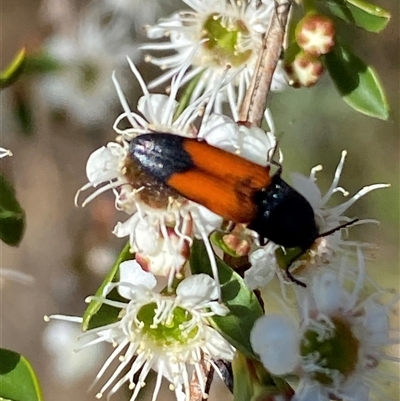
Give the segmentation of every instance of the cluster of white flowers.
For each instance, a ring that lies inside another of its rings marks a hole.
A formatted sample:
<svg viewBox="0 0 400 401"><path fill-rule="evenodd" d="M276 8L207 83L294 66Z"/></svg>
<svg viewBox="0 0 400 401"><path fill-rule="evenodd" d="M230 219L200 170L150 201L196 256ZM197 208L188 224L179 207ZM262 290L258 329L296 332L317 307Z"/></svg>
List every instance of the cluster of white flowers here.
<svg viewBox="0 0 400 401"><path fill-rule="evenodd" d="M132 27L136 22L126 16L126 10L135 10L135 1L126 1L112 2L104 0L91 2L79 12L75 10L70 0L60 2L46 1L43 14L47 22L52 24L54 32L43 45L43 53L54 65L52 71L43 75L38 81L38 91L51 109L58 110L64 112L77 123L83 126L98 126L111 120L113 108L117 105L117 97L110 78L113 71L118 69L123 79L126 55L136 60L139 55L138 42L132 34ZM146 5L148 19L155 11L157 1ZM130 15L143 15L131 11ZM128 86L130 81L125 80L124 84ZM143 25L140 17L137 23ZM119 11L125 10L122 15Z"/></svg>
<svg viewBox="0 0 400 401"><path fill-rule="evenodd" d="M146 56L147 61L167 71L154 81L150 83L150 87L154 87L168 80L179 71L195 47L199 47L192 61L193 68L185 75L181 85L198 78L190 100L194 100L203 93L211 90L229 65L229 76L232 78L226 87L218 93L215 105L216 111L221 112L223 102L228 101L234 120L238 121L238 112L254 71L258 56L261 49L262 37L268 32L275 6L273 0L224 1L206 0L183 0L192 9L174 14L169 18L163 19L155 26L147 27L147 35L152 39L167 37L167 41L144 45L141 49L153 51L174 51L175 54L157 58L150 55ZM272 84L272 90L282 90L288 87L283 69L279 63Z"/></svg>
<svg viewBox="0 0 400 401"><path fill-rule="evenodd" d="M175 55L156 58L148 56L146 60L169 70L148 86L130 58L128 63L143 92L135 110L131 109L116 73L111 76L124 112L115 120L116 139L91 153L86 167L88 182L77 192L76 203L80 203L80 193L94 187L94 191L82 201L82 207L107 190L114 192L116 209L129 216L114 227L114 235L128 238L132 259L119 264L118 282L107 284L100 295L89 300L120 309L116 322L87 331L83 337L90 337L86 346L106 342L116 348L98 373L96 381L104 376L114 361L119 360L119 365L99 391L98 398L107 392L110 396L126 383L133 392L130 401L135 400L151 368L157 372L153 401L159 393L162 377L167 379L178 400L190 398L189 364L193 367L199 381L202 396L206 397L206 386L200 370L202 361L213 363L216 358L232 361L235 349L209 322L210 317L230 314L221 294L216 259L210 238L211 233L228 227L224 219L201 204L148 174L132 155L131 141L145 134L168 134L202 141L247 160L273 176L274 154L277 146L272 119L266 111L266 117L271 133L238 121L238 111L253 74L263 35L268 31L275 8L272 0L255 1L184 0L193 10L178 13L146 29L150 39L168 36L169 41L143 45L143 50L175 50ZM272 375L295 375L300 380L293 399L327 401L332 398L361 401L370 399L370 377L385 358L384 347L390 344L388 316L394 302L380 303L381 290L364 296L362 290L366 281L362 248L367 245L347 240L347 229L352 225L370 223L374 220L353 220L343 214L351 205L370 191L388 186L384 184L368 185L339 206L329 207L328 202L335 193L348 194L339 184L346 154L344 150L330 187L324 196L316 185L316 174L322 167L316 166L308 177L292 173L292 187L312 208L318 235L310 249L301 249L296 259L290 257L290 250L258 236L244 224L237 224L223 237L225 248L248 258L251 266L243 275L248 288L262 290L274 280L280 284L283 296L281 302L289 316L266 316L257 321L251 336L252 348ZM188 276L186 268L194 238L203 240L215 278L202 274ZM188 83L191 88L187 104L182 109L178 99L178 90ZM151 88L172 78L168 95L149 93ZM278 66L274 76L273 89L283 89L285 78ZM292 289L299 315L298 319L291 315L287 289ZM230 116L222 113L225 101L230 107ZM109 296L115 288L124 301ZM353 255L359 260L354 267L348 260ZM157 289L163 283L167 286L161 291ZM296 279L306 287L296 285ZM71 319L81 323L82 319Z"/></svg>
<svg viewBox="0 0 400 401"><path fill-rule="evenodd" d="M293 401L325 401L336 399L361 401L371 399L381 399L382 394L379 389L378 368L383 361L392 359L386 354L389 343L399 341L391 332L389 318L399 298L391 296L391 301L385 303L381 301L387 295L382 291L375 291L367 295L362 293L366 281L365 262L362 253L358 250L356 267L351 261L343 259L334 263L341 263L338 267L332 263L314 274L308 291L299 290L297 295L299 319L289 315L267 314L257 321L252 332L252 346L259 355L264 365L272 374L283 375L294 373L299 377L299 383ZM396 379L388 377L382 380L381 386L396 385ZM356 277L349 277L349 273L358 269Z"/></svg>

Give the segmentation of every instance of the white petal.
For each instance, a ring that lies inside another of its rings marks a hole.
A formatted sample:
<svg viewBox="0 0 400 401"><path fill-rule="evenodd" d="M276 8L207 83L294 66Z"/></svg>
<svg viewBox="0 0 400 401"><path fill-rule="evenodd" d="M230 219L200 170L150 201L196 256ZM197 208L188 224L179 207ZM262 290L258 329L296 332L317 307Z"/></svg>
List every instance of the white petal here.
<svg viewBox="0 0 400 401"><path fill-rule="evenodd" d="M201 205L192 202L196 207L196 213L205 232L208 235L213 231L218 228L220 228L223 220L223 218ZM195 224L194 230L196 237L201 236Z"/></svg>
<svg viewBox="0 0 400 401"><path fill-rule="evenodd" d="M385 306L380 304L370 299L365 302L365 311L364 326L368 334L368 342L375 344L384 344L388 342L389 332L389 322L387 314L387 310Z"/></svg>
<svg viewBox="0 0 400 401"><path fill-rule="evenodd" d="M105 147L101 147L92 153L89 157L86 168L86 173L89 181L95 186L103 182L107 181L111 181L119 176L120 172L119 164L121 160L120 155L116 155L111 152L109 148ZM120 145L114 144L118 146Z"/></svg>
<svg viewBox="0 0 400 401"><path fill-rule="evenodd" d="M157 285L157 281L153 274L150 273L143 270L139 264L134 260L130 260L121 263L119 268L120 272L120 282L130 284L134 286L142 286L147 288L151 290ZM128 286L120 285L119 284L118 289L119 294L125 298L132 299L132 287Z"/></svg>
<svg viewBox="0 0 400 401"><path fill-rule="evenodd" d="M4 148L0 147L0 158L2 158L6 156L12 156L12 152L11 151Z"/></svg>
<svg viewBox="0 0 400 401"><path fill-rule="evenodd" d="M302 195L306 198L313 208L315 210L320 209L322 205L322 197L321 192L315 182L308 177L298 173L291 173L290 176L293 188L295 189Z"/></svg>
<svg viewBox="0 0 400 401"><path fill-rule="evenodd" d="M263 287L268 284L273 277L278 267L276 261L274 253L275 247L268 246L263 249L259 249L251 253L249 259L252 267L245 272L244 277L246 283L250 289L254 289Z"/></svg>
<svg viewBox="0 0 400 401"><path fill-rule="evenodd" d="M293 401L329 401L330 398L325 394L323 394L321 386L314 382L311 381L306 383L301 383L299 390L298 388L294 397L293 396Z"/></svg>
<svg viewBox="0 0 400 401"><path fill-rule="evenodd" d="M230 118L226 116L218 114L211 114L207 120L204 124L202 124L201 130L199 137L203 138L211 145L230 152L233 153L238 149L238 137L239 129L238 125Z"/></svg>
<svg viewBox="0 0 400 401"><path fill-rule="evenodd" d="M149 121L154 125L161 124L163 117L167 108L167 105L169 98L168 96L161 94L152 94L146 97L144 96L139 99L137 108L145 117ZM175 100L175 109L178 104Z"/></svg>
<svg viewBox="0 0 400 401"><path fill-rule="evenodd" d="M185 278L178 286L176 292L177 295L182 298L183 304L188 305L197 306L209 301L214 300L218 298L218 290L214 279L209 276L205 274L198 274Z"/></svg>
<svg viewBox="0 0 400 401"><path fill-rule="evenodd" d="M369 395L371 390L370 386L366 383L361 380L356 380L349 382L351 383L340 390L340 395L343 395L343 398L347 400L358 401L369 401L370 399Z"/></svg>
<svg viewBox="0 0 400 401"><path fill-rule="evenodd" d="M297 329L290 320L283 316L279 315L266 315L257 320L251 332L250 338L253 349L259 356L264 366L274 374L278 375L293 372L299 362L299 341Z"/></svg>
<svg viewBox="0 0 400 401"><path fill-rule="evenodd" d="M246 159L263 166L267 166L268 158L272 156L271 151L275 146L276 142L274 136L257 127L248 128L244 126L240 126L240 133L239 140L241 141L240 148L240 156Z"/></svg>
<svg viewBox="0 0 400 401"><path fill-rule="evenodd" d="M159 231L152 225L147 221L143 219L139 221L135 228L135 245L137 248L138 252L147 254L151 254L155 252L158 247L162 245L161 242L159 245L160 236Z"/></svg>
<svg viewBox="0 0 400 401"><path fill-rule="evenodd" d="M135 226L137 225L139 220L139 216L138 214L134 214L124 222L118 222L114 228L113 230L113 234L115 234L118 238L122 238L131 235L134 231Z"/></svg>
<svg viewBox="0 0 400 401"><path fill-rule="evenodd" d="M207 326L203 326L204 334L205 339L203 349L211 356L215 359L223 359L229 361L233 359L234 353L234 348L230 345L228 341L223 338L221 334L219 334L214 328Z"/></svg>
<svg viewBox="0 0 400 401"><path fill-rule="evenodd" d="M328 271L330 272L325 272L314 278L311 288L315 302L316 307L319 311L329 315L333 311L338 310L341 305L342 295L344 291L337 275L334 271Z"/></svg>

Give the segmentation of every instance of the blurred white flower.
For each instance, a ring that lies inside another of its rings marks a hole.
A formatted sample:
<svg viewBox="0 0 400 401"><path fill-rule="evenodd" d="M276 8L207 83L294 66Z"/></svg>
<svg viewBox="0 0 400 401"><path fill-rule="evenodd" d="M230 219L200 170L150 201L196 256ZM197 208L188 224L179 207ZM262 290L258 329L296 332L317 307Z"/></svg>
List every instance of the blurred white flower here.
<svg viewBox="0 0 400 401"><path fill-rule="evenodd" d="M180 69L194 49L198 49L192 60L192 68L185 76L181 83L183 85L198 76L199 78L192 95L192 100L213 88L218 82L228 66L230 67L227 78L234 78L220 92L216 100L216 111L220 113L222 101L228 101L233 115L234 120L238 121L238 111L250 82L261 46L263 35L268 31L272 16L275 11L275 5L273 0L249 0L240 2L221 0L183 0L192 9L180 12L162 20L153 27L147 27L148 38L155 39L167 37L169 41L147 44L140 48L152 51L175 51L175 54L157 58L150 55L146 56L147 61L167 71L151 83L149 87L154 87L169 80ZM273 78L271 90L283 90L287 85L283 69L279 63Z"/></svg>
<svg viewBox="0 0 400 401"><path fill-rule="evenodd" d="M110 268L114 263L118 255L116 251L113 247L105 245L98 245L90 248L86 255L85 260L87 266L89 270L96 274L100 276L106 275Z"/></svg>
<svg viewBox="0 0 400 401"><path fill-rule="evenodd" d="M12 156L12 152L11 151L4 148L0 147L0 158L2 158L8 156Z"/></svg>
<svg viewBox="0 0 400 401"><path fill-rule="evenodd" d="M155 400L160 389L162 379L165 378L171 383L169 388L177 393L177 399L181 399L183 389L186 395L183 399L189 400L189 365L200 374L200 362L204 359L211 362L215 359L233 360L234 348L214 329L208 325L207 318L214 315L224 315L227 311L218 301L218 287L215 281L207 275L203 274L188 277L178 285L174 294L162 294L154 290L157 282L152 274L144 271L135 261L127 261L120 264L120 282L111 284L106 287L102 297L95 298L105 304L121 309L119 320L106 326L90 330L83 335L82 339L95 336L83 348L106 342L113 344L115 349L96 376L96 382L105 375L112 362L119 361L119 365L102 387L96 398L99 398L108 391L108 398L127 382L133 393L129 401L134 401L145 384L145 380L151 368L158 373L152 399ZM126 302L118 302L105 298L113 288L117 288L120 295L128 300ZM205 398L205 383L200 379L200 390ZM52 318L63 319L59 315ZM135 379L137 372L139 376Z"/></svg>
<svg viewBox="0 0 400 401"><path fill-rule="evenodd" d="M58 67L56 71L45 75L39 79L39 90L51 108L65 111L74 119L83 125L93 125L100 124L111 117L112 106L116 104L117 98L111 79L112 72L124 64L126 55L137 57L137 45L131 42L126 30L111 21L107 23L103 20L101 9L94 6L85 9L85 13L78 22L76 29L69 33L57 33L49 39L45 46L44 50L54 61Z"/></svg>
<svg viewBox="0 0 400 401"><path fill-rule="evenodd" d="M51 320L44 331L42 339L45 348L51 357L50 362L52 371L60 381L70 384L81 379L82 377L91 373L97 368L106 355L106 348L104 344L98 344L91 349L85 349L80 352L76 352L77 348L82 346L82 342L78 338L82 333L79 327L75 324L67 321L55 320Z"/></svg>
<svg viewBox="0 0 400 401"><path fill-rule="evenodd" d="M389 315L398 299L392 296L391 302L385 303L379 302L385 292L379 290L368 296L364 296L362 291L365 283L365 270L363 254L358 250L358 275L349 282L346 272L353 269L344 258L341 262L341 271L334 269L319 271L314 275L311 286L307 289L298 288L298 299L300 318L299 326L283 315L266 315L256 323L251 334L252 347L259 355L265 367L273 374L281 375L293 373L300 378L294 401L327 401L334 399L361 401L368 401L372 386L377 387L377 377L382 374L378 369L382 361L392 359L385 354L385 349L399 339L390 339Z"/></svg>
<svg viewBox="0 0 400 401"><path fill-rule="evenodd" d="M115 18L118 18L119 23L124 23L129 24L135 28L138 31L142 30L145 24L150 24L154 23L157 17L161 15L165 1L166 0L147 0L144 8L142 0L103 0L105 9L109 10L114 14Z"/></svg>
<svg viewBox="0 0 400 401"><path fill-rule="evenodd" d="M364 244L347 240L344 234L345 229L339 229L324 237L323 234L334 230L342 225L354 220L344 215L345 211L363 196L374 190L389 187L389 184L375 184L364 187L348 200L334 207L328 207L327 204L335 193L339 192L344 196L348 196L348 192L338 185L347 152L343 151L340 161L335 172L333 181L327 192L323 196L316 183L316 173L321 170L322 166L317 166L312 169L309 177L296 173L290 174L293 188L297 191L309 202L313 209L317 226L321 237L317 239L307 254L305 258L301 258L293 262L291 272L298 268L304 273L310 270L301 270L308 265L312 265L311 271L315 271L314 267L322 265L338 254L349 253L347 249L370 244ZM251 289L264 287L276 275L282 283L289 283L284 272L277 262L276 257L276 250L281 247L270 241L267 245L254 251L250 258L252 267L245 272L245 280ZM376 220L362 219L354 222L351 226L369 223L376 223Z"/></svg>

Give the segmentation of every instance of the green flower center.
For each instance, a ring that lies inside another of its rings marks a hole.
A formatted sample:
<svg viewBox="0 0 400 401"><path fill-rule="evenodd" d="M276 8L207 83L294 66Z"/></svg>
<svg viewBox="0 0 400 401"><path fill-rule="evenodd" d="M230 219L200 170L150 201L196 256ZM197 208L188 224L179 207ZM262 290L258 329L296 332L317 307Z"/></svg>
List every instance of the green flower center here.
<svg viewBox="0 0 400 401"><path fill-rule="evenodd" d="M196 326L191 329L182 329L182 324L188 323L192 318L192 314L185 309L179 307L175 307L165 320L155 325L153 324L156 313L157 303L151 303L141 307L137 315L137 319L143 323L142 333L147 336L147 338L158 346L164 347L170 347L176 345L184 345L189 343L195 337L198 332L198 327Z"/></svg>
<svg viewBox="0 0 400 401"><path fill-rule="evenodd" d="M250 32L241 20L224 17L218 14L214 13L207 18L203 26L203 32L202 39L209 39L203 45L205 49L207 49L212 62L219 66L224 66L228 64L235 67L242 65L249 59L252 53L251 49L247 50L243 50L243 38L249 37Z"/></svg>
<svg viewBox="0 0 400 401"><path fill-rule="evenodd" d="M354 372L357 364L358 358L359 342L352 332L348 323L338 318L331 318L334 328L330 338L318 339L318 333L313 329L309 329L305 334L300 347L300 352L303 357L313 353L319 353L319 358L318 363L320 367L334 371L340 372L345 378ZM314 372L313 378L322 384L329 385L333 383L333 379L329 373L321 372ZM322 325L327 325L323 322L318 323Z"/></svg>

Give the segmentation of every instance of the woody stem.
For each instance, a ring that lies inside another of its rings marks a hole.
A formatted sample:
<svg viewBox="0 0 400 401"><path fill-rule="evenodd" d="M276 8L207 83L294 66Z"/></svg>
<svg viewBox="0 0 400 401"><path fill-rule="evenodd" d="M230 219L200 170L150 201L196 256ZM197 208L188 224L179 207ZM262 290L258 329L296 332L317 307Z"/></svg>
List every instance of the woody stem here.
<svg viewBox="0 0 400 401"><path fill-rule="evenodd" d="M271 23L268 31L263 39L261 51L255 68L251 83L240 109L239 120L248 122L252 125L260 127L266 106L267 98L270 88L273 75L280 57L285 35L285 30L291 4L291 0L275 0L275 12L272 17Z"/></svg>

